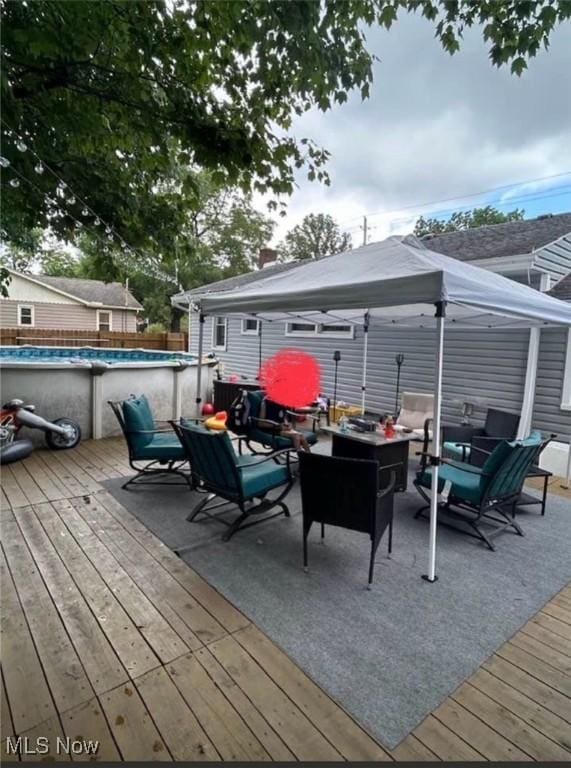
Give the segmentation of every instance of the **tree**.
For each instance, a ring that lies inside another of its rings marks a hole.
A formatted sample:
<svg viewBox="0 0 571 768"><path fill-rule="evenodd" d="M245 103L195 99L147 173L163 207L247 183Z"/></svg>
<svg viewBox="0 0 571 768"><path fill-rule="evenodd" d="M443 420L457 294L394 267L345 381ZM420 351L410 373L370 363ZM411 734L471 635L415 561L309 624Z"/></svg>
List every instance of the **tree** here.
<svg viewBox="0 0 571 768"><path fill-rule="evenodd" d="M455 212L447 219L429 218L419 217L415 224L414 233L418 238L428 234L439 234L514 221L524 220L524 210L515 209L510 212L504 213L491 206L486 206L481 208L475 208L471 211Z"/></svg>
<svg viewBox="0 0 571 768"><path fill-rule="evenodd" d="M36 2L3 2L2 68L3 158L8 165L4 190L4 226L12 240L14 229L51 226L62 239L75 239L78 221L95 228L97 218L109 223L126 241L156 257L165 247L165 232L176 232L196 197L192 174L171 196L156 196L156 192L178 166L211 171L217 183L281 195L292 193L295 173L304 167L309 178L329 182L324 166L329 154L307 138L296 139L291 132L291 117L316 107L323 111L346 101L349 92L355 89L365 98L369 97L373 55L366 48L365 27L379 24L390 28L399 10L422 13L434 27L443 48L452 54L459 48L463 29L478 23L489 46L491 62L520 74L542 45L547 46L553 27L571 16L571 3L540 0L477 3L472 0L354 0L347 2L244 0L129 0L43 0ZM57 181L50 168L68 185L56 192Z"/></svg>
<svg viewBox="0 0 571 768"><path fill-rule="evenodd" d="M169 297L183 285L188 289L250 270L254 267L256 254L272 238L275 222L254 209L250 197L236 189L219 189L208 174L201 174L196 178L201 206L196 210L190 211L173 241L173 252L164 256L160 273L154 275L147 272L144 265L138 265L136 260L127 259L122 261L119 253L112 260L103 252L99 241L87 232L78 242L81 253L74 276L109 281L129 282L130 290L143 305L145 315L151 323L160 323L170 328L176 318Z"/></svg>
<svg viewBox="0 0 571 768"><path fill-rule="evenodd" d="M277 247L282 260L306 260L318 258L351 249L351 238L348 233L340 231L339 226L331 216L326 214L310 214L305 216L301 223L290 230L286 235L283 243Z"/></svg>
<svg viewBox="0 0 571 768"><path fill-rule="evenodd" d="M200 203L199 207L189 213L187 224L183 228L183 239L194 242L197 248L201 248L206 257L222 271L222 276L228 277L255 269L258 251L271 240L275 226L274 220L254 209L251 196L235 188L219 188L213 181L211 175L203 173L197 177ZM193 282L191 287L200 283Z"/></svg>

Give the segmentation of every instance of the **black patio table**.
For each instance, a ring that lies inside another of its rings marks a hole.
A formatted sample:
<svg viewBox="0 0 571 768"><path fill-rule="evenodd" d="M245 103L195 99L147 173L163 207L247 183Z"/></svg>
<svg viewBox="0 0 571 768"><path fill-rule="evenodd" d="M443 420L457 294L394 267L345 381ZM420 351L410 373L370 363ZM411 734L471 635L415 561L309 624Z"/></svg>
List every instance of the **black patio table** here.
<svg viewBox="0 0 571 768"><path fill-rule="evenodd" d="M389 485L392 470L396 473L395 492L403 492L407 490L408 472L409 442L418 440L416 435L409 433L398 433L391 439L378 432L361 432L348 427L344 430L337 426L324 426L321 431L332 435L332 456L337 457L364 459L371 459L376 461L380 464L381 486Z"/></svg>

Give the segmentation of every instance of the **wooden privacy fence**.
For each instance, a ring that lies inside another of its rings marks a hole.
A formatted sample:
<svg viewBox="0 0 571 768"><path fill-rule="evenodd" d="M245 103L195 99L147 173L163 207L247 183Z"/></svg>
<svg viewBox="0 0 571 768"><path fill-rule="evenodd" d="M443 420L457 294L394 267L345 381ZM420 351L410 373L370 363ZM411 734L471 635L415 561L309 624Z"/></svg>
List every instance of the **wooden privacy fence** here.
<svg viewBox="0 0 571 768"><path fill-rule="evenodd" d="M93 331L85 330L56 330L36 328L19 328L0 328L0 343L5 345L65 346L78 347L85 346L117 348L141 348L155 350L180 351L188 351L188 337L187 333L165 332L154 333Z"/></svg>

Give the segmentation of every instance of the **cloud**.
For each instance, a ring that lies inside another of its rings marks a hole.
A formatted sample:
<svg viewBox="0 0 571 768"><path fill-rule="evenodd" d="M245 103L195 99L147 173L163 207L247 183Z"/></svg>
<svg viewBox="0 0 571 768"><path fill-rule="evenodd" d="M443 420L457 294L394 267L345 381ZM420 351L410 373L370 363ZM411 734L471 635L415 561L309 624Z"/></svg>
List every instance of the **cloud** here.
<svg viewBox="0 0 571 768"><path fill-rule="evenodd" d="M359 219L364 213L389 212L383 215L369 216L373 240L411 228L419 212L409 206L467 194L571 170L571 104L568 75L571 70L571 25L558 27L553 34L550 49L539 53L521 79L491 65L479 29L467 30L460 52L451 58L434 38L433 27L425 19L403 14L389 32L378 28L367 31L368 48L380 58L374 69L375 81L368 102L352 94L347 104L324 114L314 110L293 123L296 137L310 136L333 153L328 168L333 183L329 189L299 177L299 188L289 200L288 217L279 221L277 239L310 212L326 211L350 229L357 243L362 236ZM471 207L489 199L510 202L506 190L496 194L425 207L422 212ZM516 184L510 198L515 200L544 187L524 184ZM518 207L535 208L519 201ZM546 197L544 205L557 202Z"/></svg>

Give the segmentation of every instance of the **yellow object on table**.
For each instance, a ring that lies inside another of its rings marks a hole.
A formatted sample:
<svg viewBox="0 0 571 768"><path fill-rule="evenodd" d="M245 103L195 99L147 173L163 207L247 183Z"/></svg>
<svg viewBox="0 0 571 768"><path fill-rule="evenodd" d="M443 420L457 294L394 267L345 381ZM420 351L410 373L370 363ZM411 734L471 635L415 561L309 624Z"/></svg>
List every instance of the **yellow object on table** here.
<svg viewBox="0 0 571 768"><path fill-rule="evenodd" d="M212 430L225 431L227 430L226 422L227 420L227 411L221 411L210 417L204 420L203 425L207 428Z"/></svg>
<svg viewBox="0 0 571 768"><path fill-rule="evenodd" d="M360 407L352 406L341 406L330 406L329 413L331 423L336 423L342 417L359 416L362 412Z"/></svg>

